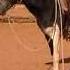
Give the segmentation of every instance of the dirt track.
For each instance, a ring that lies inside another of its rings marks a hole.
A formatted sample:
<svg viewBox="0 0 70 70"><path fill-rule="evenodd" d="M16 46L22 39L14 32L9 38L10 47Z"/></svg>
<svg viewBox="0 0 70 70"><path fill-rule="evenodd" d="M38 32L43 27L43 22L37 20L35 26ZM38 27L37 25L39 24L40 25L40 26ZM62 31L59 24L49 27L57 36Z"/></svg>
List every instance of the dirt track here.
<svg viewBox="0 0 70 70"><path fill-rule="evenodd" d="M47 64L44 64L52 61L52 57L51 57L49 48L46 40L43 34L37 25L36 21L35 23L13 23L15 24L11 23L10 25L7 23L0 23L0 70L51 70L52 68L52 66ZM23 16L27 18L30 17L28 18L32 17L34 20L34 15L33 17L31 13L29 13L29 11L24 7L26 6L21 7L23 6L20 7L19 5L17 6L13 9L13 8L6 13L11 16L16 16L20 17ZM70 42L66 42L64 39L64 50L65 66L65 70L70 70ZM61 48L60 47L60 52L61 53ZM62 54L60 54L60 59L61 57L61 55ZM60 70L61 70L61 66L60 65ZM50 66L51 68L51 69L49 68Z"/></svg>

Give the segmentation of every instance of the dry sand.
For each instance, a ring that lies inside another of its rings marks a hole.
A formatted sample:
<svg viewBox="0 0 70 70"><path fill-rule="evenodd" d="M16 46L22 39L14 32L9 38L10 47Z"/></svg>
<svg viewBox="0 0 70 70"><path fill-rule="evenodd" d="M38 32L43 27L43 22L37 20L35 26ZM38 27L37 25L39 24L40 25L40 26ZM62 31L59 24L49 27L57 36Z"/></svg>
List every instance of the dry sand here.
<svg viewBox="0 0 70 70"><path fill-rule="evenodd" d="M15 24L11 23L10 26L8 23L4 23L0 22L0 70L52 70L52 65L50 64L44 64L52 61L52 57L50 53L50 49L49 48L46 40L44 36L39 27L38 27L36 22L32 23L13 23ZM16 7L11 9L8 11L6 16L9 15L11 16L22 17L22 16L27 18L31 18L35 19L35 17L28 11L24 5L22 6L16 5ZM70 42L66 42L65 39L63 43L64 47L64 51L65 65L65 70L70 70ZM61 46L60 48L60 59L61 57ZM62 70L61 67L61 63L60 66L60 70Z"/></svg>

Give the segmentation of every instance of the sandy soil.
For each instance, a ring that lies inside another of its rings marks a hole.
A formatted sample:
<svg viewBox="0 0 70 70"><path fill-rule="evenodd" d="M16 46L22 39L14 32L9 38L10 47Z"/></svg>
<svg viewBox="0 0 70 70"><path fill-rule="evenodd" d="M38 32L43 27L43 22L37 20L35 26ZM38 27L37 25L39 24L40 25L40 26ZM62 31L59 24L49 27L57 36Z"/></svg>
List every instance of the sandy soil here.
<svg viewBox="0 0 70 70"><path fill-rule="evenodd" d="M50 49L49 48L46 40L44 36L39 27L38 27L36 22L32 23L10 23L12 24L4 23L0 22L0 70L52 70L52 65L50 64L44 64L47 63L52 62L52 57L50 53ZM6 16L8 15L12 16L16 16L20 17L25 16L23 17L35 19L35 17L26 9L24 5L23 6L21 5L22 6L17 5L16 7L11 9L8 11ZM63 43L64 47L64 52L65 66L65 70L70 70L70 42L66 42L64 39ZM60 59L61 57L61 46L60 48ZM61 67L61 62L60 65L60 70L62 70Z"/></svg>

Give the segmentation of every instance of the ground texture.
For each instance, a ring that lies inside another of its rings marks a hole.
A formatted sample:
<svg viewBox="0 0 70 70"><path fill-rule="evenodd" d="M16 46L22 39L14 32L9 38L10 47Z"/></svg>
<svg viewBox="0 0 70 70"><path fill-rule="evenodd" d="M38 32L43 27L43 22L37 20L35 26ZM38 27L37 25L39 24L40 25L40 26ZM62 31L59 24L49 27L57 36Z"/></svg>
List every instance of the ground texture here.
<svg viewBox="0 0 70 70"><path fill-rule="evenodd" d="M50 53L50 49L49 48L46 40L44 36L39 27L38 27L36 22L30 22L35 19L35 17L28 11L24 5L22 6L21 4L20 6L18 5L17 4L15 8L12 8L8 11L6 16L5 17L8 15L13 16L20 17L24 17L24 20L26 17L26 20L24 23L18 23L19 22L19 19L17 20L18 22L16 23L17 22L14 22L10 24L6 22L7 23L3 22L0 22L0 70L52 70L52 57ZM70 42L69 42L65 40L63 41L64 49L64 54L65 66L65 70L70 70ZM61 67L62 69L61 62L59 66L60 70L62 70ZM60 60L61 58L61 47L59 47L60 49ZM30 20L29 19L29 18L32 19L33 20ZM48 63L49 63L50 61L50 64L45 64ZM27 22L26 22L28 19L29 21ZM1 15L0 17L2 17ZM20 21L21 22L23 20Z"/></svg>

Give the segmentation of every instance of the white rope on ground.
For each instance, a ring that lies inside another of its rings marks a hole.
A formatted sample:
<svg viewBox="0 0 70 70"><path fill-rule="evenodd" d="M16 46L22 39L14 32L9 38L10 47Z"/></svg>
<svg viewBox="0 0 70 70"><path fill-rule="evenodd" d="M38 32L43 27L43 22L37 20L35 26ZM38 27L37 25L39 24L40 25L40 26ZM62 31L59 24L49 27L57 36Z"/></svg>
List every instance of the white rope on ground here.
<svg viewBox="0 0 70 70"><path fill-rule="evenodd" d="M64 70L64 56L63 43L63 32L62 28L63 30L62 21L62 11L61 7L60 0L58 0L59 10L60 14L60 18L61 28L61 47L62 53L61 51L62 55L62 70Z"/></svg>

